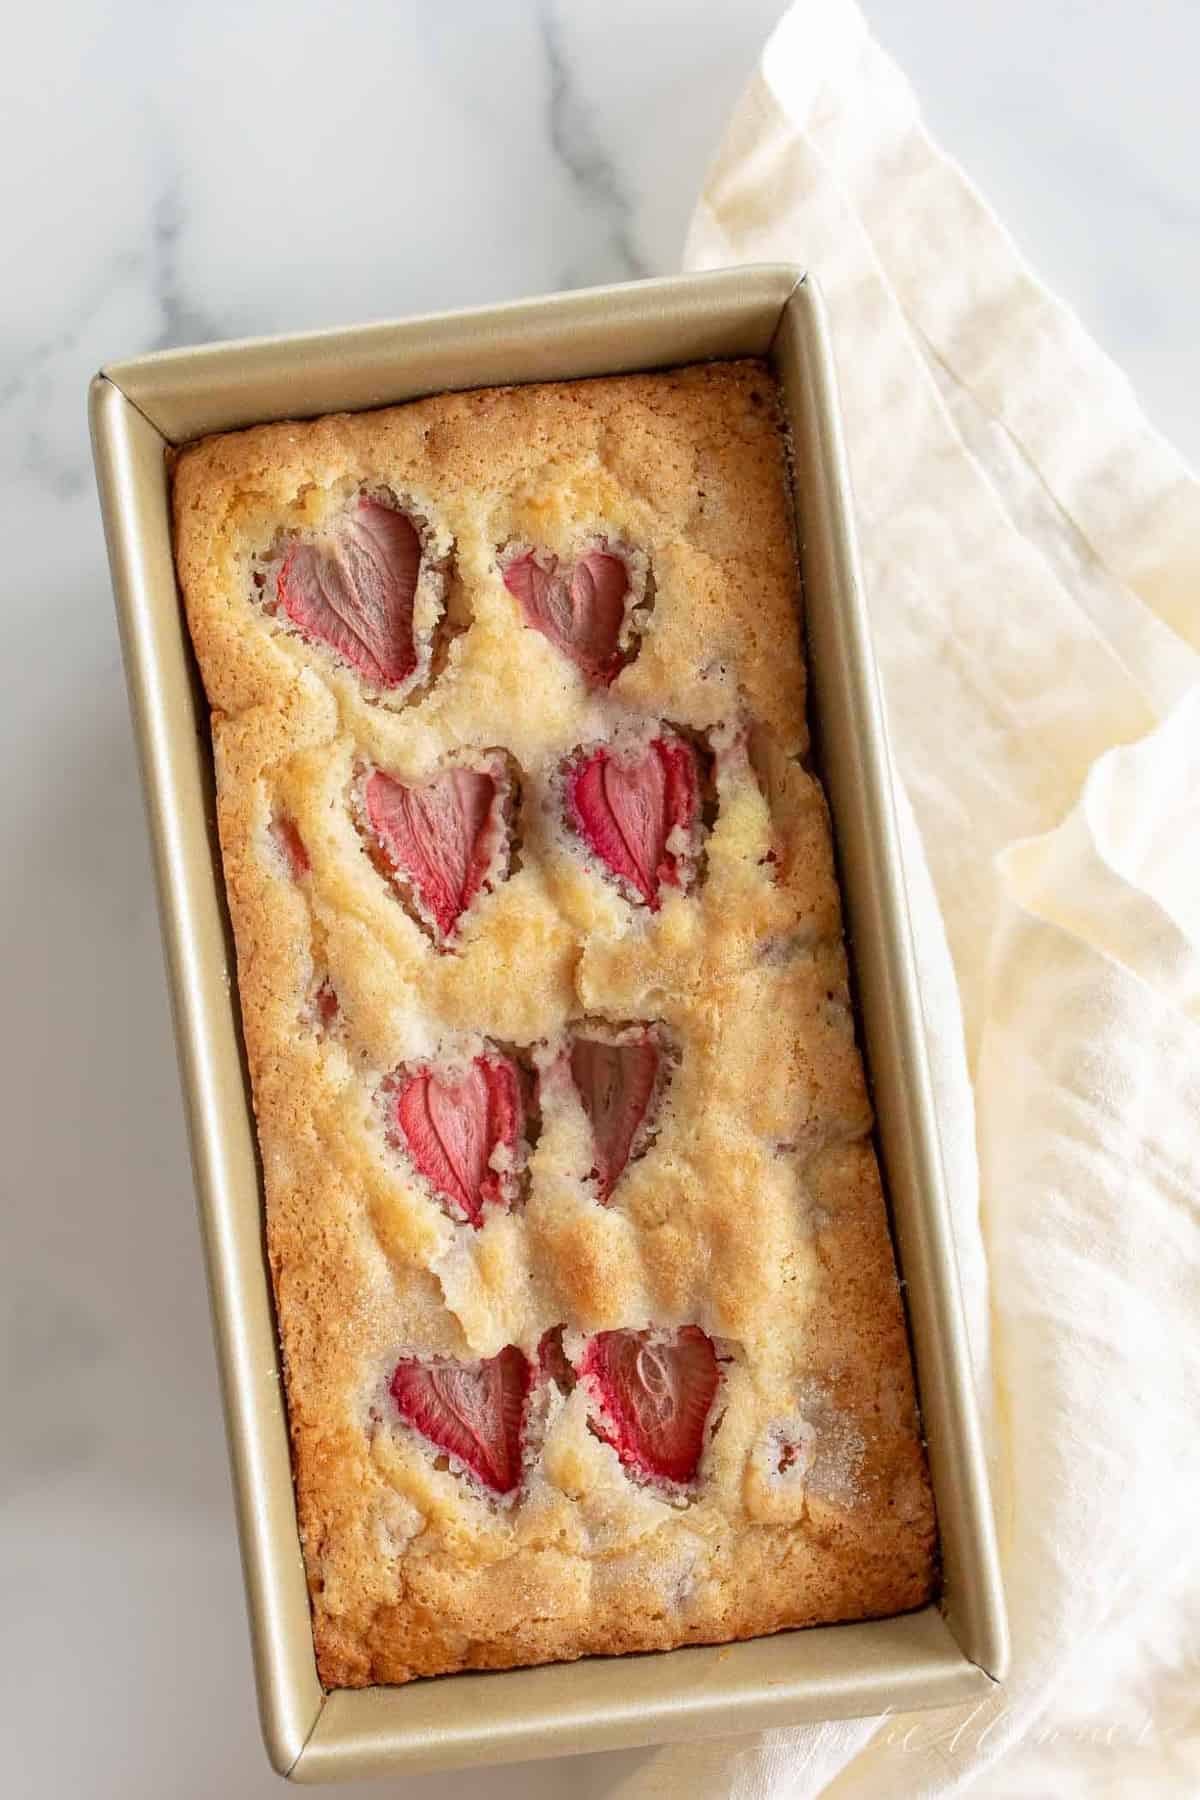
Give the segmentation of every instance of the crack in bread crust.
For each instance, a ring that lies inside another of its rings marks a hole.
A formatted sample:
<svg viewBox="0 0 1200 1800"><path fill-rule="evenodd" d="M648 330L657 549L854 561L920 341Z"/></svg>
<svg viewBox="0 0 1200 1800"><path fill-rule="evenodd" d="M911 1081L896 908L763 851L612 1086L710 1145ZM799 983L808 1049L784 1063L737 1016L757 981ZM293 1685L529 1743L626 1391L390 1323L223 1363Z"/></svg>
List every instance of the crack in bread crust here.
<svg viewBox="0 0 1200 1800"><path fill-rule="evenodd" d="M923 1604L935 1589L936 1531L861 1058L855 1042L828 813L809 769L796 559L779 404L765 365L745 361L633 376L439 396L389 410L229 433L184 450L173 476L178 573L213 717L220 834L265 1182L268 1243L280 1321L297 1490L320 1672L328 1687L739 1638L799 1625L893 1613ZM539 1392L535 1442L517 1498L501 1506L420 1445L386 1398L397 1353L476 1362L515 1344L535 1363L542 1335L691 1323L726 1346L719 1429L710 1432L685 1506L633 1479L589 1426L584 1392ZM317 530L358 492L399 493L430 527L429 554L453 558L456 632L420 694L384 706L320 648L274 626L258 603L253 572L284 533ZM356 770L380 767L405 784L500 746L520 775L521 854L506 880L474 898L449 955L440 955L373 867L352 803ZM478 1231L453 1220L389 1148L374 1098L391 1070L480 1055L487 1044L523 1046L540 1070L540 1124L517 1209L489 1208ZM687 893L666 885L658 912L635 906L562 831L561 767L579 745L627 740L665 717L712 751L703 881ZM607 687L590 683L545 633L529 628L504 584L497 546L529 545L566 561L600 533L644 559L654 596L632 659ZM656 1022L677 1053L651 1145L627 1165L607 1207L597 1201L587 1118L549 1073L562 1044L583 1018ZM269 834L277 816L293 821L309 865L298 880ZM786 1434L812 1454L801 1479L770 1461ZM337 999L336 1030L314 1025L310 996L323 980Z"/></svg>

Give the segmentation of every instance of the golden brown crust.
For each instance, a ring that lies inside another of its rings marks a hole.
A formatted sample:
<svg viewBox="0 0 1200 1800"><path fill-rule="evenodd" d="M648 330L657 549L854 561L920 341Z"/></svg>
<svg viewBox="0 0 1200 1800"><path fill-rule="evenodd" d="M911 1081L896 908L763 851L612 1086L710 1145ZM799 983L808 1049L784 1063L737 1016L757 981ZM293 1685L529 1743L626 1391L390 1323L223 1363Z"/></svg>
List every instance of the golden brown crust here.
<svg viewBox="0 0 1200 1800"><path fill-rule="evenodd" d="M725 1639L917 1607L933 1592L935 1531L899 1298L851 1013L826 808L801 759L807 746L796 568L777 403L766 367L746 361L647 375L443 396L386 411L259 428L206 440L181 454L173 480L178 570L213 717L221 839L266 1187L268 1237L284 1350L298 1495L321 1677L330 1687ZM634 1481L588 1426L584 1391L540 1406L537 1439L517 1501L502 1504L433 1458L387 1407L386 1378L398 1351L479 1358L516 1342L532 1357L543 1332L697 1322L722 1344L721 1411L692 1493L672 1498ZM587 1183L586 1127L577 1105L546 1103L524 1203L474 1231L449 1219L386 1143L376 1095L387 1072L424 1055L474 1053L481 1040L553 1048L582 1016L660 1020L679 1051L652 1148L627 1169L606 1208ZM316 526L357 492L387 489L424 520L429 550L450 560L450 608L464 625L432 682L400 700L368 694L355 673L266 613L254 587L255 564L286 532ZM520 868L472 907L456 955L439 955L363 847L353 798L358 770L372 763L413 781L445 755L502 746L522 780ZM717 802L696 892L668 891L657 916L631 906L567 841L554 782L564 754L619 727L662 718L705 739L713 753ZM503 546L527 542L567 555L601 533L647 556L654 604L634 661L598 696L547 639L524 625L496 564ZM815 1448L806 1480L777 1478L770 1434L798 1419ZM296 821L312 867L291 875L269 829L280 813ZM340 1002L336 1025L320 1030L314 996L328 978Z"/></svg>

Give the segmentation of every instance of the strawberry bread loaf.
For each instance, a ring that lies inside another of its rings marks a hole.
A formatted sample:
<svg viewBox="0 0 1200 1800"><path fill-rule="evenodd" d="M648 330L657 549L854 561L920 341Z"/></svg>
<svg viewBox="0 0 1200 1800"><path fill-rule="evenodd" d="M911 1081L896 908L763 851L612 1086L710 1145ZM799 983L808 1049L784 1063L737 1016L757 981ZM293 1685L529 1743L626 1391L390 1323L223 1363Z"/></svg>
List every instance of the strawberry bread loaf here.
<svg viewBox="0 0 1200 1800"><path fill-rule="evenodd" d="M827 806L808 764L799 584L781 415L769 369L748 360L635 376L443 395L396 408L216 436L183 451L173 474L178 571L212 717L219 823L262 1165L299 1510L321 1679L331 1687L723 1640L916 1608L935 1590L935 1527L903 1317L851 1008Z"/></svg>

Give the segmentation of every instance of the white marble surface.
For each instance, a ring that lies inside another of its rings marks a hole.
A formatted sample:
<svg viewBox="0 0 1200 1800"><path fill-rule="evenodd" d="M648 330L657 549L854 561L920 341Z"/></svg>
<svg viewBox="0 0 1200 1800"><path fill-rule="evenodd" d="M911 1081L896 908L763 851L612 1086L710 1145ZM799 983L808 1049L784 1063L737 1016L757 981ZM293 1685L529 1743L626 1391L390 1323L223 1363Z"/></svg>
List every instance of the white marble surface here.
<svg viewBox="0 0 1200 1800"><path fill-rule="evenodd" d="M0 74L0 166L6 191L0 385L0 498L6 547L2 845L6 1021L2 1095L6 1239L0 1270L0 1522L7 1582L0 1622L0 1766L4 1793L146 1800L274 1793L257 1737L224 1454L146 848L84 425L85 380L102 360L193 339L343 322L675 268L694 190L779 0L701 7L682 0L399 0L349 4L61 0L10 20ZM868 0L867 11L926 97L931 118L1040 265L1134 377L1150 411L1194 457L1200 452L1196 102L1200 9L1179 0ZM415 1800L616 1796L640 1758L634 1754L384 1785Z"/></svg>

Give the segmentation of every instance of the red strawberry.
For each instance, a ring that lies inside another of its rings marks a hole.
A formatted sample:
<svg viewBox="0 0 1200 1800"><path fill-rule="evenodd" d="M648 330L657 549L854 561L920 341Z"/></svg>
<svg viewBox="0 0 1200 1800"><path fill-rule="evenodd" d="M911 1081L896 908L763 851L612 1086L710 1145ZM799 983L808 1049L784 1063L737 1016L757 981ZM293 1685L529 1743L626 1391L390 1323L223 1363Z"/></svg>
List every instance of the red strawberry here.
<svg viewBox="0 0 1200 1800"><path fill-rule="evenodd" d="M307 640L325 643L373 685L385 689L401 685L418 665L413 626L413 606L421 560L421 539L414 525L404 512L363 496L351 510L336 519L321 541L295 543L278 573L278 604Z"/></svg>
<svg viewBox="0 0 1200 1800"><path fill-rule="evenodd" d="M496 802L500 787L494 775L463 767L451 767L420 785L409 787L381 771L373 772L366 783L365 796L368 819L393 870L412 888L416 900L431 918L439 942L452 938L460 919L487 881L496 852L508 829Z"/></svg>
<svg viewBox="0 0 1200 1800"><path fill-rule="evenodd" d="M623 1463L643 1475L675 1482L688 1482L696 1473L703 1447L708 1416L720 1378L713 1343L698 1326L688 1325L675 1332L621 1330L601 1332L588 1341L580 1370L599 1409L598 1426Z"/></svg>
<svg viewBox="0 0 1200 1800"><path fill-rule="evenodd" d="M686 856L667 842L677 832L693 837L698 808L699 771L695 753L686 742L670 734L653 739L639 755L620 756L602 746L574 763L567 776L567 813L583 841L621 882L631 888L652 911L658 911L662 885L683 885Z"/></svg>
<svg viewBox="0 0 1200 1800"><path fill-rule="evenodd" d="M581 557L568 571L560 572L557 558L548 554L540 560L530 552L507 564L502 575L507 589L519 602L527 625L539 631L578 666L590 685L607 686L616 676L626 661L618 645L630 583L627 566L620 557L595 549Z"/></svg>
<svg viewBox="0 0 1200 1800"><path fill-rule="evenodd" d="M563 1345L563 1327L559 1325L548 1329L541 1338L538 1351L538 1380L543 1381L552 1380L565 1396L574 1388L576 1379L575 1372L565 1352Z"/></svg>
<svg viewBox="0 0 1200 1800"><path fill-rule="evenodd" d="M273 819L270 826L271 837L293 879L298 880L310 873L311 865L305 844L295 823L289 816L281 814Z"/></svg>
<svg viewBox="0 0 1200 1800"><path fill-rule="evenodd" d="M497 1170L491 1163L497 1148L505 1149L514 1165L525 1120L518 1068L505 1057L483 1056L476 1058L462 1077L427 1069L399 1076L391 1089L390 1119L414 1165L454 1214L479 1229L485 1203L509 1204L514 1195L515 1170Z"/></svg>
<svg viewBox="0 0 1200 1800"><path fill-rule="evenodd" d="M398 1362L389 1387L402 1418L441 1452L460 1460L479 1481L500 1495L515 1490L521 1477L521 1440L526 1397L532 1379L530 1365L519 1348L510 1345L491 1358L476 1363L426 1362L407 1356Z"/></svg>
<svg viewBox="0 0 1200 1800"><path fill-rule="evenodd" d="M661 1065L661 1052L648 1031L632 1041L613 1043L586 1037L576 1037L570 1051L571 1075L592 1128L596 1174L600 1200L606 1203L628 1162L636 1136L645 1119Z"/></svg>

